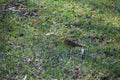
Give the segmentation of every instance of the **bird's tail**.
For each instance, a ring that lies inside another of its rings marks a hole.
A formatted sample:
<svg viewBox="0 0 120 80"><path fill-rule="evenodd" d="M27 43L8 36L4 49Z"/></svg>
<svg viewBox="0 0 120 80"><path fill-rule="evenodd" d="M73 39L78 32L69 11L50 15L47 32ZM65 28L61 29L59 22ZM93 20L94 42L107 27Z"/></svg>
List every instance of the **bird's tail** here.
<svg viewBox="0 0 120 80"><path fill-rule="evenodd" d="M78 47L84 47L85 49L86 46L82 44L78 44Z"/></svg>

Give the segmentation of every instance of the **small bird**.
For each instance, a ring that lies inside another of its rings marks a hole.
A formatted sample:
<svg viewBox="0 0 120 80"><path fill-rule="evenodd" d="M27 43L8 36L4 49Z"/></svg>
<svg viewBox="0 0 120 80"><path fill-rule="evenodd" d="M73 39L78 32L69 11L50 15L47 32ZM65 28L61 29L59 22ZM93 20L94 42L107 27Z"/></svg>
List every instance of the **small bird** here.
<svg viewBox="0 0 120 80"><path fill-rule="evenodd" d="M79 44L74 41L67 39L63 37L61 37L60 40L66 45L72 48L75 47L85 47L85 45Z"/></svg>

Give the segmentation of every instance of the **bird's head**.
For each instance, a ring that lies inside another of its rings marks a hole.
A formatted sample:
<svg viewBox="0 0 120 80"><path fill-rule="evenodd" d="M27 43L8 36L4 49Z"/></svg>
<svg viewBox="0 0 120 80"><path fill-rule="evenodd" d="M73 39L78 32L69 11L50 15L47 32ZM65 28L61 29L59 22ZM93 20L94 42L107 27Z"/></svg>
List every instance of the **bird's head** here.
<svg viewBox="0 0 120 80"><path fill-rule="evenodd" d="M61 37L60 39L63 43L66 39L64 37Z"/></svg>

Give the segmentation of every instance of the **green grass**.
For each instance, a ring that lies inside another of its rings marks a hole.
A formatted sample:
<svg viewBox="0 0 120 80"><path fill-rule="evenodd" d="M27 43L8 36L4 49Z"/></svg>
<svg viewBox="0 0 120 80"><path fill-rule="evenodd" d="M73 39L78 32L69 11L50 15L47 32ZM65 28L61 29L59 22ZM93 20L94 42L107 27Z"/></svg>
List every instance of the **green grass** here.
<svg viewBox="0 0 120 80"><path fill-rule="evenodd" d="M38 11L37 14L39 15L34 17L32 16L27 16L27 17L19 15L18 13L8 12L6 18L1 20L0 27L1 31L0 38L0 48L1 52L0 57L0 79L4 80L9 79L23 79L26 74L28 80L36 80L40 79L51 80L51 79L66 80L78 79L83 80L115 80L120 77L119 73L120 71L120 43L119 38L120 40L120 8L119 10L120 4L120 0L99 0L101 1L95 0L85 0L81 1L77 0L71 1L73 0L33 0L29 0L29 1L20 3L29 11L37 7ZM84 44L88 47L85 48L84 57L82 58L80 54L82 48L76 48L72 49L72 53L60 40L60 37L70 38L71 40L75 40L80 43ZM49 35L51 36L46 36L47 33L52 33L53 32L58 36ZM20 8L20 6L17 7Z"/></svg>

